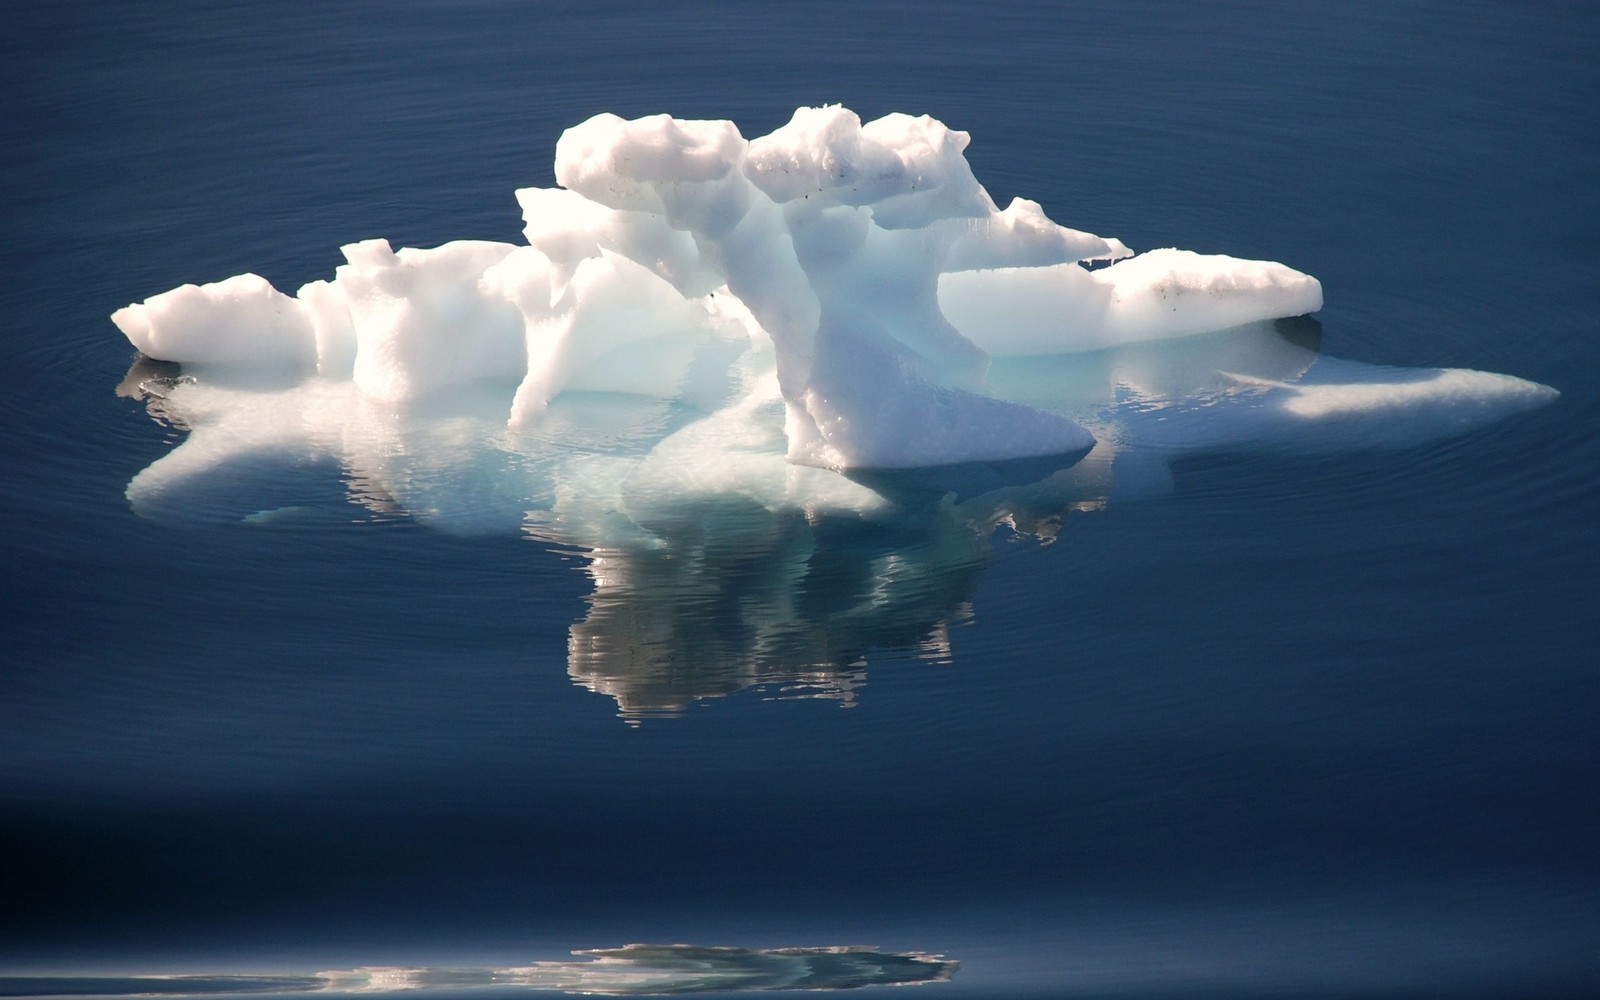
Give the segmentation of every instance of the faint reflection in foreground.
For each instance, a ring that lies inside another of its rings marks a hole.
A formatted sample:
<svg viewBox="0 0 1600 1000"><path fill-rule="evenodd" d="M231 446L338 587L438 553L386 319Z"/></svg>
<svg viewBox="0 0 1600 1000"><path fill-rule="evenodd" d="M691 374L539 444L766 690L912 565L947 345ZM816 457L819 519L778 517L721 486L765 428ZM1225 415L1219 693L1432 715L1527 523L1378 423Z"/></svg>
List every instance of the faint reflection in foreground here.
<svg viewBox="0 0 1600 1000"><path fill-rule="evenodd" d="M575 951L576 960L500 969L474 968L461 969L377 967L294 976L209 975L205 976L71 977L0 977L0 997L173 997L303 993L368 996L414 991L492 989L496 992L549 991L610 996L636 996L735 991L839 990L888 985L915 985L948 981L958 968L958 962L926 953L893 953L857 946L766 949L634 944L618 948Z"/></svg>

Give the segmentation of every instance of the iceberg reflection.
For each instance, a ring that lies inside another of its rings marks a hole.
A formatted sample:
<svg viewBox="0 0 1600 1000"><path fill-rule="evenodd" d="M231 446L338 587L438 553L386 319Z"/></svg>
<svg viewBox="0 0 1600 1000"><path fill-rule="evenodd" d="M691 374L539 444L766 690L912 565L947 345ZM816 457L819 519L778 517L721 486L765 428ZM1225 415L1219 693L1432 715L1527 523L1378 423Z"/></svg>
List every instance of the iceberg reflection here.
<svg viewBox="0 0 1600 1000"><path fill-rule="evenodd" d="M863 679L866 654L875 648L904 649L935 662L950 662L948 630L971 615L967 600L987 555L988 535L946 506L903 521L867 523L834 515L810 519L800 510L772 512L744 500L682 509L683 519L672 527L657 521L659 545L614 547L592 551L588 570L595 582L588 616L569 632L569 673L578 684L615 698L624 718L677 714L694 701L756 687L772 698L825 698L850 706Z"/></svg>

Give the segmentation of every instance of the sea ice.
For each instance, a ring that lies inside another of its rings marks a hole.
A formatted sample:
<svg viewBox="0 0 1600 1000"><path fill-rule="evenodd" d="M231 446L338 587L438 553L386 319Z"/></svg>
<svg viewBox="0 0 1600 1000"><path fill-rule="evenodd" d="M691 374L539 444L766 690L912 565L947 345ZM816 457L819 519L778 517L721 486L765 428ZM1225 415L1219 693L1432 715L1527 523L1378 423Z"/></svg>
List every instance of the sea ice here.
<svg viewBox="0 0 1600 1000"><path fill-rule="evenodd" d="M727 486L780 506L813 489L833 498L861 493L835 477L799 475L797 466L852 473L1076 456L1089 452L1172 451L1252 443L1313 447L1400 445L1458 431L1549 400L1553 390L1514 378L1473 372L1398 372L1321 359L1248 333L1192 350L1133 350L1315 312L1323 303L1319 282L1282 264L1162 248L1134 256L1120 241L1058 226L1026 199L999 210L973 176L963 154L970 138L926 116L891 115L865 124L847 108L802 108L775 133L747 141L731 122L597 116L567 131L556 145L557 188L519 190L527 245L466 241L395 251L381 238L348 244L332 279L311 282L289 297L252 274L175 289L117 311L111 318L145 357L178 363L203 383L160 392L162 413L194 431L186 445L136 479L129 493L140 506L225 460L299 440L357 466L371 464L389 481L410 464L381 457L408 435L473 442L532 478L573 476L567 452L546 453L558 428L567 447L587 436L558 401L596 392L656 401L619 410L656 415L595 445L641 479L711 493ZM508 487L505 510L526 517L552 489ZM1250 370L1269 356L1293 365Z"/></svg>
<svg viewBox="0 0 1600 1000"><path fill-rule="evenodd" d="M429 250L393 249L382 239L349 244L332 280L311 282L290 298L252 274L174 290L115 312L112 319L145 356L214 370L271 367L352 382L365 397L404 407L466 385L517 383L504 415L510 428L527 428L565 391L609 391L676 397L705 351L731 339L772 342L790 462L835 469L910 467L1084 452L1092 436L1067 416L994 397L983 386L990 355L1077 352L1135 340L1190 334L1320 308L1318 283L1281 265L1157 250L1092 273L1077 264L1130 257L1122 243L1058 226L1035 203L1018 199L1001 212L973 177L963 154L969 137L929 118L893 115L864 124L846 108L804 108L775 133L747 142L732 123L599 115L563 134L555 155L560 189L520 190L528 246L461 241Z"/></svg>
<svg viewBox="0 0 1600 1000"><path fill-rule="evenodd" d="M1550 402L1554 389L1510 376L1456 369L1394 369L1323 357L1314 346L1320 283L1282 264L1158 248L1135 256L1120 242L1056 225L1030 200L999 209L973 177L963 153L969 137L929 118L893 115L865 124L843 107L801 109L774 134L747 141L732 123L600 115L567 131L556 146L557 189L520 189L526 245L465 241L398 251L379 238L348 244L333 276L285 295L254 274L175 289L117 311L111 318L143 356L121 389L189 437L129 483L128 500L141 514L295 530L332 489L381 518L401 514L453 533L516 532L591 552L591 616L572 630L569 666L575 681L616 696L627 716L675 711L694 699L773 681L848 702L858 659L875 645L908 645L939 659L997 524L1048 539L1065 513L1168 490L1173 459L1205 451L1408 448ZM709 599L736 611L739 628L697 629L695 607ZM728 676L683 678L679 662L739 663Z"/></svg>
<svg viewBox="0 0 1600 1000"><path fill-rule="evenodd" d="M546 451L558 426L567 445L586 436L558 401L595 392L641 398L654 416L596 448L647 480L754 490L762 504L786 504L810 489L838 497L860 492L795 467L853 473L1080 456L1087 452L1287 442L1308 447L1398 445L1458 431L1549 400L1553 390L1514 378L1469 372L1406 373L1297 357L1290 370L1253 371L1226 358L1246 342L1260 359L1284 351L1251 334L1165 355L1127 351L1315 312L1323 303L1319 282L1282 264L1162 248L1134 256L1120 241L1058 226L1023 198L1000 211L973 176L964 155L969 137L925 116L890 115L864 124L847 108L802 108L773 134L747 141L731 122L597 116L567 131L556 145L557 188L519 190L527 245L466 241L395 251L381 238L348 244L332 279L311 282L289 297L253 274L174 289L117 311L111 318L145 357L180 363L199 383L160 393L163 414L194 430L189 442L129 487L137 506L230 457L301 440L357 466L370 463L389 481L403 465L380 457L401 436L467 438L533 478L572 476L567 454ZM508 486L507 509L529 517L534 497L562 491ZM1022 358L1034 377L1003 371L1008 358Z"/></svg>

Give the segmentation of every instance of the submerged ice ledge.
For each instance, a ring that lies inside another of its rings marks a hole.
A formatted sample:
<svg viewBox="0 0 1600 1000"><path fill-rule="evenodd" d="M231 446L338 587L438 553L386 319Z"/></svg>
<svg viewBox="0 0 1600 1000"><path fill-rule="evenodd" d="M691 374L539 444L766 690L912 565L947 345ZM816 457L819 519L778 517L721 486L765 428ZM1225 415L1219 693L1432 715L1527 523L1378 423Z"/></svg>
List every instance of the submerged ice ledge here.
<svg viewBox="0 0 1600 1000"><path fill-rule="evenodd" d="M599 115L563 134L556 148L557 189L521 189L527 246L463 240L427 250L391 248L383 239L351 243L332 280L311 282L289 297L254 274L178 288L117 311L112 320L145 356L198 368L348 382L365 398L403 409L464 386L511 385L503 415L511 430L533 429L563 392L594 391L689 399L712 409L728 401L728 362L745 350L769 350L785 417L786 458L792 463L837 469L914 467L1084 452L1093 436L1067 415L996 397L984 384L993 357L1059 354L1182 336L1315 311L1323 304L1319 282L1280 264L1160 249L1134 257L1121 242L1055 225L1034 202L1018 199L1001 211L974 178L963 155L969 137L927 117L892 115L864 124L846 108L804 108L773 134L747 141L732 123ZM1079 264L1114 261L1092 272Z"/></svg>

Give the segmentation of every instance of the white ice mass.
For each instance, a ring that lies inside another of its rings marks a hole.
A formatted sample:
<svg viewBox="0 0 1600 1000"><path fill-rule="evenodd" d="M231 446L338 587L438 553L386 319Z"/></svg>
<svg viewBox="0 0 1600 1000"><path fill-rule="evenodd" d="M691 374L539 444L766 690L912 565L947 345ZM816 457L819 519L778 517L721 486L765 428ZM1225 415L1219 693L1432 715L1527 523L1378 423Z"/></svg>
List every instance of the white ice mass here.
<svg viewBox="0 0 1600 1000"><path fill-rule="evenodd" d="M1204 450L1402 448L1462 432L1552 400L1555 390L1514 377L1456 369L1390 369L1320 356L1315 344L1321 284L1282 264L1158 248L1135 256L1119 241L1055 225L1035 202L1018 199L1001 211L974 178L963 153L969 137L930 118L891 115L865 124L843 107L803 108L773 134L747 141L731 122L597 116L567 131L556 144L556 188L518 190L527 245L469 241L395 251L381 238L348 244L333 277L284 295L255 274L175 289L117 311L111 318L144 357L181 366L137 365L124 388L189 437L130 483L129 500L143 514L278 525L326 511L284 484L319 466L350 501L461 533L518 531L590 550L599 594L714 587L729 546L708 543L710 519L748 551L764 553L762 584L742 576L740 604L753 636L784 635L784 662L840 661L908 630L935 644L963 598L895 584L975 565L996 523L1046 535L1062 512L1168 489L1171 459ZM922 534L902 549L862 548L874 586L828 621L802 620L791 598L822 540L790 530L791 516L873 518L889 514ZM591 620L573 632L573 676L622 698L640 672L607 659L611 605L597 598ZM667 658L684 624L670 605L626 617L628 630L659 628ZM657 558L689 546L695 558Z"/></svg>
<svg viewBox="0 0 1600 1000"><path fill-rule="evenodd" d="M462 386L517 383L506 415L510 428L532 427L562 392L589 391L696 397L706 352L730 358L727 343L769 345L783 405L789 462L833 469L914 467L1082 452L1094 443L1090 433L1064 414L997 398L983 386L990 357L1084 351L1314 312L1322 306L1319 283L1282 265L1161 249L1132 258L1121 243L1055 225L1035 203L1018 199L1001 212L974 178L963 155L969 137L929 118L893 115L865 124L846 108L804 108L773 134L747 142L732 123L600 115L568 131L557 144L556 175L563 188L520 190L528 246L462 241L429 250L393 250L382 239L349 244L333 281L309 283L290 298L252 274L174 290L118 311L112 318L143 355L193 366L269 367L352 384L366 399L405 406ZM1094 272L1078 264L1125 259Z"/></svg>

